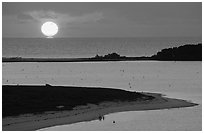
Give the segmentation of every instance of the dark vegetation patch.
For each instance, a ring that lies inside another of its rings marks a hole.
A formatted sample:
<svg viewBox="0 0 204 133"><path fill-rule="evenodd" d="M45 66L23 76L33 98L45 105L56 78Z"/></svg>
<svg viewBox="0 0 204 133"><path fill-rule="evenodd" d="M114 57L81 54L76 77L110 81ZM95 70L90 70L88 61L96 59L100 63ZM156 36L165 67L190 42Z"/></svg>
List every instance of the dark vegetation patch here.
<svg viewBox="0 0 204 133"><path fill-rule="evenodd" d="M21 114L32 113L36 114L37 113L42 113L46 111L70 110L74 107L75 107L79 105L86 105L87 103L98 104L105 101L125 101L146 100L150 100L154 98L154 97L135 92L133 92L117 89L106 88L102 88L96 87L98 88L84 87L74 87L68 86L70 87L60 86L52 86L48 85L44 86L36 86L14 85L3 85L2 88L2 115L3 117L12 116L16 116Z"/></svg>
<svg viewBox="0 0 204 133"><path fill-rule="evenodd" d="M152 56L151 58L156 60L173 61L202 61L202 44L200 43L201 44L194 45L190 44L177 47L163 49L157 53L158 54Z"/></svg>

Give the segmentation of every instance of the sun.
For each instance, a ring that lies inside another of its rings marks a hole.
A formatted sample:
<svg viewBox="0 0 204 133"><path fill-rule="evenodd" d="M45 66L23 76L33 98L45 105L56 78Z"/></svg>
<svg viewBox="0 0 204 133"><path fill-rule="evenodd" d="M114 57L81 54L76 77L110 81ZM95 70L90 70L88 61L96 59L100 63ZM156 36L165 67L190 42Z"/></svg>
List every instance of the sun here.
<svg viewBox="0 0 204 133"><path fill-rule="evenodd" d="M58 33L58 25L55 23L50 21L48 22L43 23L43 25L41 27L41 32L46 36L49 38L51 38Z"/></svg>

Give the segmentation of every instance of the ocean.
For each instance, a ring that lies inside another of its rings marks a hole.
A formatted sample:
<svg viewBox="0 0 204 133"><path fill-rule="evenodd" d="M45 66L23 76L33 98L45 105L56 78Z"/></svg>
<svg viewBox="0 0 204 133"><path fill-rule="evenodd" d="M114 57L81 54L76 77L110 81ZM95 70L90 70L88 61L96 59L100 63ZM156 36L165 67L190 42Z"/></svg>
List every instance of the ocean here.
<svg viewBox="0 0 204 133"><path fill-rule="evenodd" d="M147 38L143 37L144 38L48 38L2 38L2 53L3 57L43 57L56 58L60 57L67 58L90 57L94 57L96 54L103 55L115 52L123 56L150 56L157 53L159 51L164 48L175 47L180 46L186 44L194 44L203 42L201 37L167 37L155 38L151 37Z"/></svg>

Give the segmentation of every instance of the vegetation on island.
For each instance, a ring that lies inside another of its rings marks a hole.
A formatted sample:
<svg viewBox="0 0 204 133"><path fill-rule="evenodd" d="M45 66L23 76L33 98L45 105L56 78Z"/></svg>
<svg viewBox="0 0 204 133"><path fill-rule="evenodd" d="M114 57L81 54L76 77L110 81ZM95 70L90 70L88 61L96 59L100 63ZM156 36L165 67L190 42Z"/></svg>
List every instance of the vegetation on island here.
<svg viewBox="0 0 204 133"><path fill-rule="evenodd" d="M125 56L121 56L117 53L113 52L115 53L108 54L103 56L99 56L98 54L93 58L97 59L114 59L127 58Z"/></svg>
<svg viewBox="0 0 204 133"><path fill-rule="evenodd" d="M172 61L202 61L202 43L195 45L185 45L177 47L162 49L161 51L157 52L157 54L150 57L144 57L146 56L140 57L132 57L120 56L119 54L115 53L108 54L103 56L96 55L94 58L94 59L99 60L114 60L112 59L119 60L151 60L155 60Z"/></svg>
<svg viewBox="0 0 204 133"><path fill-rule="evenodd" d="M178 47L169 48L165 49L163 49L157 53L158 54L152 56L151 59L158 60L163 60L172 61L170 60L177 61L202 61L202 44L200 43L201 44L193 45L186 45Z"/></svg>

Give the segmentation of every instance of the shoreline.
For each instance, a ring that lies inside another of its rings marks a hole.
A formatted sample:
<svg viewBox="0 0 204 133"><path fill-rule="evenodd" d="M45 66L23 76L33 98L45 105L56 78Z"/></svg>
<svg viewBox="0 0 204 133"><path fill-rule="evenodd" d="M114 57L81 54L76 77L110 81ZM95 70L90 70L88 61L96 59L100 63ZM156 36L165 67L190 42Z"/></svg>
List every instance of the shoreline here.
<svg viewBox="0 0 204 133"><path fill-rule="evenodd" d="M13 57L9 58L3 57L2 59L2 63L6 63L21 62L107 62L116 61L114 62L123 61L201 61L203 60L193 59L172 59L166 60L160 59L156 59L149 57L129 57L113 59L103 59L87 58L29 58Z"/></svg>
<svg viewBox="0 0 204 133"><path fill-rule="evenodd" d="M3 57L2 60L3 63L21 62L98 62L115 61L150 61L155 60L148 57L122 57L113 59L103 58L105 59L89 58L32 58L16 57ZM155 61L157 61L156 59Z"/></svg>
<svg viewBox="0 0 204 133"><path fill-rule="evenodd" d="M193 103L183 100L164 97L164 95L156 93L148 93L146 92L141 94L152 96L156 98L150 100L121 102L103 102L97 105L93 104L89 104L75 107L73 110L69 111L51 111L40 114L35 115L31 114L27 114L13 117L6 117L2 119L2 130L5 131L19 131L26 130L24 131L33 130L38 130L49 127L60 125L71 124L79 122L83 122L88 121L95 120L99 119L99 116L103 116L112 113L128 111L137 111L154 110L169 109L174 108L189 107L199 105L194 103Z"/></svg>

